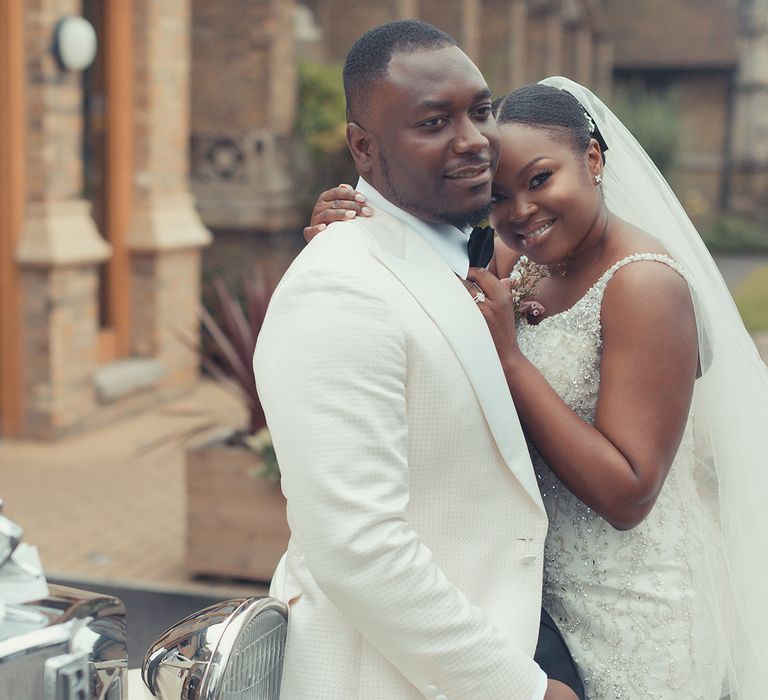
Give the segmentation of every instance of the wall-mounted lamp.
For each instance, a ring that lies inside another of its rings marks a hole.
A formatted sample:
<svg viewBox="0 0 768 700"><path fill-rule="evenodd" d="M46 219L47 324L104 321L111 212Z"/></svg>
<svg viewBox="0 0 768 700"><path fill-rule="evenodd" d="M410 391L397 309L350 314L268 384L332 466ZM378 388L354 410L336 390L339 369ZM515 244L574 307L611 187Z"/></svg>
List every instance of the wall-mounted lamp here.
<svg viewBox="0 0 768 700"><path fill-rule="evenodd" d="M53 51L59 63L65 70L76 71L83 70L89 67L93 61L97 50L97 38L93 25L85 18L78 16L68 16L61 19L57 24L54 31Z"/></svg>

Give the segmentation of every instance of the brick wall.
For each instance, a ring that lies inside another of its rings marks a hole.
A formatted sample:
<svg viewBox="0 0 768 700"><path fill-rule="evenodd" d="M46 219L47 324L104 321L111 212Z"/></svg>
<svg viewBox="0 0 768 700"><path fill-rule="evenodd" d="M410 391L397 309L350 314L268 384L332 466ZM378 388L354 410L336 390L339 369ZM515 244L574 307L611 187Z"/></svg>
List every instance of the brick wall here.
<svg viewBox="0 0 768 700"><path fill-rule="evenodd" d="M74 0L29 0L24 7L24 32L27 73L27 200L25 226L18 252L23 316L22 340L24 357L25 433L33 438L53 438L113 421L184 391L197 379L197 355L182 345L175 332L193 336L197 333L196 315L200 297L200 249L210 236L195 215L188 182L190 0L133 0L135 26L126 28L134 42L136 111L134 153L124 167L133 169L134 192L133 223L128 235L131 346L127 356L105 356L98 302L103 292L100 271L111 250L100 236L83 197L82 139L83 135L82 74L61 71L49 50L55 25L62 16L80 14L83 4ZM140 359L149 360L156 379L108 396L101 383L105 369Z"/></svg>
<svg viewBox="0 0 768 700"><path fill-rule="evenodd" d="M198 358L187 346L188 341L196 342L198 335L198 301L200 297L200 252L194 249L168 251L162 256L143 254L136 254L132 256L134 327L133 346L135 355L139 357L152 357L160 360L165 366L167 372L164 384L169 387L184 387L197 377Z"/></svg>
<svg viewBox="0 0 768 700"><path fill-rule="evenodd" d="M81 429L97 407L93 383L97 327L97 311L96 307L97 277L95 267L57 269L45 268L23 270L22 276L22 296L23 300L26 415L26 433L41 438L52 438Z"/></svg>
<svg viewBox="0 0 768 700"><path fill-rule="evenodd" d="M294 181L299 175L294 158L293 136L296 108L297 51L294 38L293 15L294 3L290 0L231 0L224 5L216 0L193 0L192 7L191 121L192 188L203 220L210 228L277 231L303 227L303 213L297 205Z"/></svg>

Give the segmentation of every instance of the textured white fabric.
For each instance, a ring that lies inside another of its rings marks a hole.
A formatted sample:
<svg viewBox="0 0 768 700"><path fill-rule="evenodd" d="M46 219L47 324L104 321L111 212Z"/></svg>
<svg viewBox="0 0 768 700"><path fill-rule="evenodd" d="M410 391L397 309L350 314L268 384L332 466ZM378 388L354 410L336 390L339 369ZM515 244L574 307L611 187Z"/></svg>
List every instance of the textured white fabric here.
<svg viewBox="0 0 768 700"><path fill-rule="evenodd" d="M285 700L407 699L442 695L453 700L531 700L542 676L532 657L538 633L542 556L546 519L527 450L486 324L457 277L428 245L393 217L378 212L370 220L333 224L298 256L274 294L254 358L256 378L279 459L292 534L289 548L274 577L271 593L292 606L281 697Z"/></svg>
<svg viewBox="0 0 768 700"><path fill-rule="evenodd" d="M720 595L709 598L709 614L731 627L729 633L711 641L719 646L719 660L731 663L727 687L733 700L757 700L765 697L768 684L768 597L765 592L768 569L768 548L763 541L768 528L768 508L764 505L768 486L768 369L761 360L715 264L677 198L640 145L610 110L589 90L565 78L557 77L541 81L572 93L590 113L609 146L603 182L606 204L612 212L657 237L686 271L694 293L703 376L697 381L693 404L696 471L688 500L712 497L721 532L728 572L727 581L717 581L716 561L710 566L715 582L721 585Z"/></svg>
<svg viewBox="0 0 768 700"><path fill-rule="evenodd" d="M566 489L536 453L533 460L550 522L545 548L544 605L559 627L580 670L589 700L635 699L640 700L718 700L726 667L717 647L725 633L718 618L709 614L709 602L719 593L711 578L711 553L723 551L717 527L704 500L696 498L693 423L690 419L683 439L655 505L648 516L633 530L618 531ZM563 312L549 316L535 326L520 322L518 337L521 349L560 396L585 422L594 423L600 382L601 336L601 301L606 287L616 272L629 263L663 263L685 274L668 256L638 253L614 264L578 302ZM725 571L720 560L720 576Z"/></svg>
<svg viewBox="0 0 768 700"><path fill-rule="evenodd" d="M386 213L396 218L416 233L434 249L451 269L463 279L466 279L469 268L468 244L469 234L450 224L432 224L423 221L393 204L383 197L377 190L360 177L355 190L366 196L368 204L372 206L374 210Z"/></svg>

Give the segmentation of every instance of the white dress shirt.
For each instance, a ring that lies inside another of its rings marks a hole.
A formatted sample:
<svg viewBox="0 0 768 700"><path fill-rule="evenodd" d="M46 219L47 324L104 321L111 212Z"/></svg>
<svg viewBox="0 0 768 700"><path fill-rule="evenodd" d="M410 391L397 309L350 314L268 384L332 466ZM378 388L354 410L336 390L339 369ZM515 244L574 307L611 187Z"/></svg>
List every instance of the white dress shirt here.
<svg viewBox="0 0 768 700"><path fill-rule="evenodd" d="M466 279L469 268L469 261L467 248L468 234L457 227L450 224L433 224L425 222L398 207L386 199L372 186L361 177L356 186L357 191L364 195L371 206L399 219L420 235L445 261L448 266L462 279Z"/></svg>
<svg viewBox="0 0 768 700"><path fill-rule="evenodd" d="M450 224L435 224L424 222L413 215L403 210L385 198L371 185L361 177L355 189L366 197L367 202L374 210L379 209L402 221L429 243L459 277L466 279L469 268L469 259L467 247L468 234L457 227ZM543 700L547 687L547 676L542 670L539 685L531 700ZM439 700L445 696L440 696L434 700Z"/></svg>

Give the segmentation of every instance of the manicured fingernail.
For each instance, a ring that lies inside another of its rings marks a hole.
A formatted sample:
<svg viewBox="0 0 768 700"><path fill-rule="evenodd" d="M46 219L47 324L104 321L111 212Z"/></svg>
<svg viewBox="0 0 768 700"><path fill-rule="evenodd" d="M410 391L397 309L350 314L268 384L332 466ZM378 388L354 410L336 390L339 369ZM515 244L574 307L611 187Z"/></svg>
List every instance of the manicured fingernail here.
<svg viewBox="0 0 768 700"><path fill-rule="evenodd" d="M325 230L326 226L326 224L322 223L318 225L318 231L320 231Z"/></svg>
<svg viewBox="0 0 768 700"><path fill-rule="evenodd" d="M356 212L353 210L349 210L345 212L345 216L348 218L353 218L356 216Z"/></svg>
<svg viewBox="0 0 768 700"><path fill-rule="evenodd" d="M366 200L365 196L359 193L355 195L355 200L359 202L365 202Z"/></svg>
<svg viewBox="0 0 768 700"><path fill-rule="evenodd" d="M362 208L361 212L365 215L369 216L372 215L373 212L371 208L366 206Z"/></svg>
<svg viewBox="0 0 768 700"><path fill-rule="evenodd" d="M352 189L351 185L344 183L343 183L339 185L339 188L350 189Z"/></svg>

